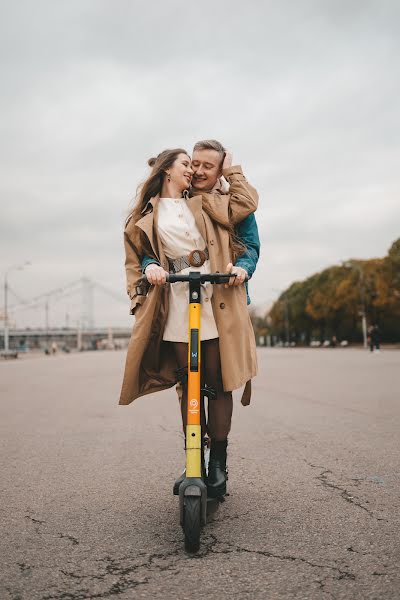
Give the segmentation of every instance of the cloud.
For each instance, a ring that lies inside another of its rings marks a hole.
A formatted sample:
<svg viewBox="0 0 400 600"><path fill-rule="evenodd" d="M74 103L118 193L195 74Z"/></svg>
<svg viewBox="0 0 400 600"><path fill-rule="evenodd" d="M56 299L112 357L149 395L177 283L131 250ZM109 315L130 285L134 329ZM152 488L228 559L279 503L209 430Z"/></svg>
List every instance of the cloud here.
<svg viewBox="0 0 400 600"><path fill-rule="evenodd" d="M0 26L1 85L0 104L1 215L0 224L0 273L13 263L30 259L33 265L21 273L13 273L15 290L28 298L86 275L124 294L122 224L138 183L147 175L146 159L166 147L183 146L189 150L196 140L215 136L232 149L262 197L257 217L263 246L259 268L251 283L252 300L261 303L291 282L348 257L382 256L398 234L400 216L398 160L400 127L397 24L400 10L397 2L286 2L255 1L245 7L239 0L190 4L176 0L154 4L138 1L73 0L67 3L40 0L36 2L2 3ZM96 318L98 323L129 324L128 306L100 295L96 301ZM63 319L65 308L54 309L54 320ZM31 321L43 319L31 313Z"/></svg>

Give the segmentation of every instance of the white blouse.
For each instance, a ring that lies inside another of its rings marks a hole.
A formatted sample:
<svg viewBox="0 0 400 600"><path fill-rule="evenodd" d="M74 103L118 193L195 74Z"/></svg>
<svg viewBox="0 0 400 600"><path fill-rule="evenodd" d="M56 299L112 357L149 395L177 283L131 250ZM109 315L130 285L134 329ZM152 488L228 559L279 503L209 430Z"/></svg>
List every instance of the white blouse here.
<svg viewBox="0 0 400 600"><path fill-rule="evenodd" d="M206 244L197 226L192 212L186 203L185 199L160 198L158 206L158 227L160 238L166 257L172 260L188 255L194 249L205 250ZM188 307L189 285L185 283L175 283L169 285L169 306L168 315L163 337L165 341L188 343ZM200 337L202 341L219 337L215 321L211 301L213 290L212 284L201 284L201 318ZM201 267L188 267L178 273L186 274L192 271L199 271L203 273L210 273L210 261L206 260Z"/></svg>

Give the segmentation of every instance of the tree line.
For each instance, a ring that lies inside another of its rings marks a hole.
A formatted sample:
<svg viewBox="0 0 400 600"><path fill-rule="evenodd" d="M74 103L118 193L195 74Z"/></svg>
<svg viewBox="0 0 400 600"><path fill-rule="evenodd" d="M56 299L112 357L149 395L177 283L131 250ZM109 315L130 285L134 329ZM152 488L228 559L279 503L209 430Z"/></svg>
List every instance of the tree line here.
<svg viewBox="0 0 400 600"><path fill-rule="evenodd" d="M364 314L367 325L378 324L383 342L400 342L400 238L392 244L388 254L384 258L365 260L350 260L338 266L333 266L315 274L303 281L295 282L281 294L265 317L252 317L257 338L269 335L276 341L308 345L312 340L330 340L335 337L338 341L361 342L363 338L362 323Z"/></svg>

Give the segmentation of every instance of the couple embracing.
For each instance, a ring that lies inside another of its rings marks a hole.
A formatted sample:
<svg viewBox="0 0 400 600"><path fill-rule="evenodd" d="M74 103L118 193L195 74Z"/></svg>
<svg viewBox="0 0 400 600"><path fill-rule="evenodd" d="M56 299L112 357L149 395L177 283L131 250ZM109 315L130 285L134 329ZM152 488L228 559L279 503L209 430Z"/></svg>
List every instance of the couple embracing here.
<svg viewBox="0 0 400 600"><path fill-rule="evenodd" d="M253 275L258 260L260 246L254 213L258 204L258 193L247 181L240 166L232 166L232 156L217 140L205 140L195 144L191 158L184 149L166 150L148 161L152 171L138 191L136 203L127 220L124 233L127 291L131 301L131 313L136 317L128 349L120 403L126 405L141 396L172 387L180 380L178 387L184 431L187 407L186 371L188 356L188 284L167 285L166 273L186 274L191 271L231 273L235 274L225 286L202 285L201 337L204 383L216 391L215 399L209 400L207 430L211 443L207 488L210 498L226 494L226 453L232 415L232 390L245 386L241 404L250 403L251 380L257 373L255 338L247 308L249 300L245 280ZM178 491L183 474L174 485L174 494ZM149 282L144 283L143 273Z"/></svg>

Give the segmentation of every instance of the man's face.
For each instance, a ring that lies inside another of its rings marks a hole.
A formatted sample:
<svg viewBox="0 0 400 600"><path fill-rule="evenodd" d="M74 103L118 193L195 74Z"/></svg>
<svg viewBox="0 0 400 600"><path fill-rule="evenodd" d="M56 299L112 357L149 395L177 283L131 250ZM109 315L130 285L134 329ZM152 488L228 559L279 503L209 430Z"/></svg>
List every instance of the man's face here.
<svg viewBox="0 0 400 600"><path fill-rule="evenodd" d="M201 191L210 191L214 186L222 173L221 167L223 159L220 153L215 150L197 150L193 152L191 165L194 172L192 182L194 188Z"/></svg>

